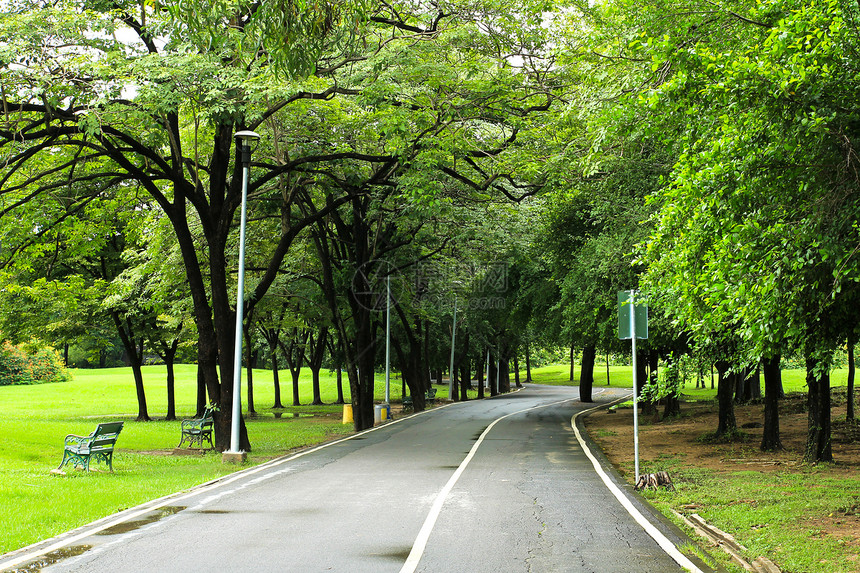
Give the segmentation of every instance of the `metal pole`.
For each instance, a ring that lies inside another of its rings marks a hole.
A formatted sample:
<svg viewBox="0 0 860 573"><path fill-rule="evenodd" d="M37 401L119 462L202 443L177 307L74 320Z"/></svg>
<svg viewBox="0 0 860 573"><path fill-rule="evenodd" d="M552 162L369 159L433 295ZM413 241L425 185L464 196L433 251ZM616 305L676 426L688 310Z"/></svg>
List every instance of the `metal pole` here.
<svg viewBox="0 0 860 573"><path fill-rule="evenodd" d="M385 379L385 404L390 404L390 308L391 304L390 289L390 274L387 278L386 320L386 351L385 358L386 362Z"/></svg>
<svg viewBox="0 0 860 573"><path fill-rule="evenodd" d="M243 169L242 191L240 225L240 236L238 270L235 337L234 342L234 367L230 449L224 453L224 460L239 461L244 459L244 452L240 451L241 391L243 316L245 260L246 211L251 155L250 141L259 139L259 135L252 131L241 131L235 134L239 141L238 150Z"/></svg>
<svg viewBox="0 0 860 573"><path fill-rule="evenodd" d="M240 441L241 395L242 351L242 336L244 287L245 259L245 239L247 191L249 179L249 164L244 162L243 169L242 198L241 206L238 275L236 313L233 390L233 403L231 425L231 438L230 453L239 453ZM244 142L240 147L249 147Z"/></svg>
<svg viewBox="0 0 860 573"><path fill-rule="evenodd" d="M489 347L487 351L486 366L486 371L484 383L484 387L489 390L489 384L490 384L489 380L490 362L490 350Z"/></svg>
<svg viewBox="0 0 860 573"><path fill-rule="evenodd" d="M638 394L636 340L635 299L635 291L631 289L629 298L630 304L630 328L632 344L633 394L633 410L634 432L634 453L635 475L635 481L638 482L639 476L639 449L638 426Z"/></svg>
<svg viewBox="0 0 860 573"><path fill-rule="evenodd" d="M455 348L456 326L457 304L457 298L455 293L454 302L454 307L452 329L452 336L450 360L449 379L449 399L454 400L454 364Z"/></svg>

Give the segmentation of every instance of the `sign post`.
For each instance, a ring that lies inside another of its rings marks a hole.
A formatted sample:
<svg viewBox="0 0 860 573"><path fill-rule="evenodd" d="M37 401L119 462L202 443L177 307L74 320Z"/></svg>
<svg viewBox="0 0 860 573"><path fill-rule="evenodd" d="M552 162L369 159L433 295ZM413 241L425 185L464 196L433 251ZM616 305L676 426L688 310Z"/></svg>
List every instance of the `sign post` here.
<svg viewBox="0 0 860 573"><path fill-rule="evenodd" d="M639 450L638 427L638 391L637 366L636 339L648 339L648 325L647 304L643 301L636 301L636 290L618 291L619 317L619 339L630 339L632 344L632 364L633 398L634 444L635 481L638 482L639 476Z"/></svg>

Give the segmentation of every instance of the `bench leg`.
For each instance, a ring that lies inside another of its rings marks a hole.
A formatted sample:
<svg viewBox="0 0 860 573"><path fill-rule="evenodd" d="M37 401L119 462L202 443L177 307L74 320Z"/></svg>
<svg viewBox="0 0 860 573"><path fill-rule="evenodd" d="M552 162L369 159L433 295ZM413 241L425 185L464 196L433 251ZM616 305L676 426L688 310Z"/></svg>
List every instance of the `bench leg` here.
<svg viewBox="0 0 860 573"><path fill-rule="evenodd" d="M63 458L60 464L57 468L57 470L61 469L71 458L71 456L69 456L69 452L65 449L64 452Z"/></svg>

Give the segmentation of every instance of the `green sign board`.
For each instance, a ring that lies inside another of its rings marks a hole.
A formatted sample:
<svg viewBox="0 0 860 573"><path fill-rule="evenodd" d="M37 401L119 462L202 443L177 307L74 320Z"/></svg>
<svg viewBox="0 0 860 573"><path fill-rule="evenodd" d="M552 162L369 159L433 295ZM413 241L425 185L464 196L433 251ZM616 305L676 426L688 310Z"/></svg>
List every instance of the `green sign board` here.
<svg viewBox="0 0 860 573"><path fill-rule="evenodd" d="M619 339L626 340L632 338L631 331L633 326L631 319L631 310L635 305L635 329L636 339L648 339L648 309L647 304L644 299L635 299L635 304L631 306L631 301L636 294L636 291L618 291L618 312L619 322L618 327Z"/></svg>

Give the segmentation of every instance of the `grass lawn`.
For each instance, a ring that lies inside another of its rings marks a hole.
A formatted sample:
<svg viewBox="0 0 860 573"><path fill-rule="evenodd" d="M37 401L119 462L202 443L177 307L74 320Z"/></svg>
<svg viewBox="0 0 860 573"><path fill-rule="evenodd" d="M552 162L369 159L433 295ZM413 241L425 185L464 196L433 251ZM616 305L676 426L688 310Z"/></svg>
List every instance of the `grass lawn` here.
<svg viewBox="0 0 860 573"><path fill-rule="evenodd" d="M166 407L165 367L151 365L143 369L150 422L134 422L138 410L131 371L127 368L73 371L73 381L56 384L0 387L0 473L0 555L152 499L183 490L235 471L237 466L222 464L220 454L211 453L201 456L173 456L168 454L179 442L181 421L165 421ZM324 406L288 406L275 418L273 378L271 371L254 370L255 416L245 417L252 447L248 462L254 465L298 448L352 433L352 424L342 425L342 406L334 404L337 396L335 375L323 370L321 387ZM100 472L85 473L65 467L67 477L49 474L61 461L65 434L88 435L100 421L125 421L113 459L114 473ZM196 366L184 365L177 367L176 398L177 418L193 417L196 400ZM287 371L279 373L283 405L292 404L292 379ZM300 382L300 399L305 404L312 400L310 370L304 370ZM401 387L399 379L392 379L391 400L401 400ZM377 400L381 401L384 394L383 376L377 376ZM243 383L243 405L247 413L247 385ZM437 397L447 397L447 387L439 385ZM344 377L344 395L349 400L348 383ZM99 496L89 495L96 489Z"/></svg>
<svg viewBox="0 0 860 573"><path fill-rule="evenodd" d="M532 369L532 379L534 383L550 385L578 385L580 377L580 364L576 365L574 382L570 380L570 364L556 364ZM598 360L594 369L594 388L606 386L632 388L631 366L610 365L607 373L606 365ZM785 392L806 392L805 369L788 369L782 371L782 379ZM716 389L711 389L711 380L710 373L705 373L705 388L695 389L696 383L693 379L687 381L683 390L683 394L694 400L710 400L716 396ZM831 372L831 387L846 387L848 373L847 369L837 369ZM520 371L521 380L525 380L525 371ZM714 386L717 382L716 372L714 372Z"/></svg>

